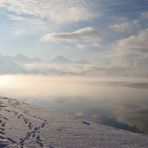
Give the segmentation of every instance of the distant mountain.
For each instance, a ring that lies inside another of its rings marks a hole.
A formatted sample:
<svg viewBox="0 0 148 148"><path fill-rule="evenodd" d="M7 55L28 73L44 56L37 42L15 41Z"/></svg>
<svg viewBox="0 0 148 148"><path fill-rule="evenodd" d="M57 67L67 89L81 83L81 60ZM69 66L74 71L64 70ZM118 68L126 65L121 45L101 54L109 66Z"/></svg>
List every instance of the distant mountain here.
<svg viewBox="0 0 148 148"><path fill-rule="evenodd" d="M85 59L81 59L78 61L75 62L78 64L90 64L87 59L83 58Z"/></svg>
<svg viewBox="0 0 148 148"><path fill-rule="evenodd" d="M19 54L18 55L11 57L13 56L6 56L0 55L0 74L10 74L14 73L14 74L19 73L23 73L42 74L83 74L83 73L88 71L87 63L88 64L90 63L86 60L88 59L81 59L78 61L72 61L67 58L66 58L63 56L58 56L51 60L51 61L47 63L44 61L39 60L41 59L36 58L32 58ZM65 65L66 64L68 65Z"/></svg>
<svg viewBox="0 0 148 148"><path fill-rule="evenodd" d="M42 62L42 60L38 58L32 58L25 56L21 54L19 54L17 55L13 57L12 57L15 62L18 63L27 63L25 64L30 63L38 63Z"/></svg>
<svg viewBox="0 0 148 148"><path fill-rule="evenodd" d="M51 63L58 64L65 64L74 63L72 61L62 56L57 56L59 57L56 57L50 61Z"/></svg>
<svg viewBox="0 0 148 148"><path fill-rule="evenodd" d="M8 57L0 55L0 74L4 74L19 73L26 73L27 71L22 67L17 64L12 60Z"/></svg>

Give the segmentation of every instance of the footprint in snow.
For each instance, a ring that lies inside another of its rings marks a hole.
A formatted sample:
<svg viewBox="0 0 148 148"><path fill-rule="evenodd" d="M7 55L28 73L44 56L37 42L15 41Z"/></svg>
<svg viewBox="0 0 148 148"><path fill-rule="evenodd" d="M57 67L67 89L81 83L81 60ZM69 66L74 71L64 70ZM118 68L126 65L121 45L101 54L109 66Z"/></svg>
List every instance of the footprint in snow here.
<svg viewBox="0 0 148 148"><path fill-rule="evenodd" d="M87 125L91 125L89 124L91 123L84 121L82 123Z"/></svg>

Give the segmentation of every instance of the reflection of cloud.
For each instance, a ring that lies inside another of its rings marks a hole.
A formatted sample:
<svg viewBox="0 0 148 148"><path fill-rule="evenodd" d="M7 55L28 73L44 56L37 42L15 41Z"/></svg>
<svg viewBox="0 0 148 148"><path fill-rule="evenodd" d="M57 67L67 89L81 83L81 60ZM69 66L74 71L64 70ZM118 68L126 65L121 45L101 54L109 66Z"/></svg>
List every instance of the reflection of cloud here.
<svg viewBox="0 0 148 148"><path fill-rule="evenodd" d="M110 117L109 113L108 115L104 116L100 115L102 116L97 119L99 119L99 123L101 123L101 124L113 127L126 130L133 132L140 132L140 130L134 125L130 125L127 123L123 121L117 121L119 120L114 117Z"/></svg>
<svg viewBox="0 0 148 148"><path fill-rule="evenodd" d="M85 118L83 116L85 115L81 112L76 112L74 115L79 118L81 117Z"/></svg>
<svg viewBox="0 0 148 148"><path fill-rule="evenodd" d="M54 102L61 105L62 104L67 103L70 99L66 97L62 97L58 98L59 97L55 98L54 97Z"/></svg>
<svg viewBox="0 0 148 148"><path fill-rule="evenodd" d="M148 89L148 83L130 83L125 86L129 87L136 88L144 89Z"/></svg>
<svg viewBox="0 0 148 148"><path fill-rule="evenodd" d="M148 83L146 82L105 82L106 85L109 85L115 87L124 87L135 88L144 89L148 89ZM102 83L104 83L103 81Z"/></svg>

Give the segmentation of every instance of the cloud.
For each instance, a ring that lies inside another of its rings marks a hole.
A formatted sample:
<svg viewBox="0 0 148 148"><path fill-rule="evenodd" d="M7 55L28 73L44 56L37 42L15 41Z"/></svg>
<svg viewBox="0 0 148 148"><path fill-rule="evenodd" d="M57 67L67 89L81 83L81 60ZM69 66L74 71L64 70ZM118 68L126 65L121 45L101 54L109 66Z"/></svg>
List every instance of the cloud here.
<svg viewBox="0 0 148 148"><path fill-rule="evenodd" d="M88 36L95 35L97 34L97 30L94 30L96 29L89 27L85 27L87 28L84 28L77 30L73 32L67 33L51 33L47 34L44 36L43 36L42 40L46 42L47 41L61 40L65 41L70 40L75 40L75 38L82 38Z"/></svg>
<svg viewBox="0 0 148 148"><path fill-rule="evenodd" d="M143 30L142 31L135 35L132 35L124 39L119 40L114 44L112 53L111 53L107 55L108 61L108 69L113 69L117 70L118 75L120 71L124 70L130 74L134 75L135 76L148 76L148 71L147 67L148 63L148 28Z"/></svg>
<svg viewBox="0 0 148 148"><path fill-rule="evenodd" d="M37 63L39 64L33 63L35 64L26 64L25 67L26 69L31 71L32 70L41 71L43 73L51 73L51 72L56 74L56 72L65 73L81 74L85 74L93 68L93 65L85 64L44 64L46 63L41 64Z"/></svg>
<svg viewBox="0 0 148 148"><path fill-rule="evenodd" d="M7 18L11 21L18 26L23 26L24 29L22 30L25 30L30 33L36 33L34 34L39 33L46 32L48 29L48 31L53 29L55 25L52 23L51 23L47 20L45 21L39 18L33 18L31 17L27 18L23 16L19 15L7 15ZM16 27L15 25L14 28Z"/></svg>
<svg viewBox="0 0 148 148"><path fill-rule="evenodd" d="M121 23L117 23L110 26L110 29L114 31L115 32L122 32L129 31L130 32L135 29L138 25L138 21L136 20L132 21L130 21Z"/></svg>
<svg viewBox="0 0 148 148"><path fill-rule="evenodd" d="M15 15L7 15L8 19L14 21L22 21L26 20L26 18L21 16Z"/></svg>
<svg viewBox="0 0 148 148"><path fill-rule="evenodd" d="M120 40L116 43L116 48L119 48L121 51L121 49L125 51L126 50L132 50L134 52L138 51L139 52L143 52L141 53L146 52L148 52L148 28L146 29L145 29L138 34L136 35L132 35L127 38Z"/></svg>
<svg viewBox="0 0 148 148"><path fill-rule="evenodd" d="M142 16L146 19L148 19L148 11L144 12L143 11Z"/></svg>
<svg viewBox="0 0 148 148"><path fill-rule="evenodd" d="M91 2L88 0L74 0L76 1L70 0L56 0L52 1L46 0L28 0L30 1L22 0L1 0L0 3L0 7L2 7L8 10L17 14L18 15L23 15L28 16L39 17L44 20L50 20L55 22L59 24L62 23L75 22L82 21L86 21L90 19L95 18L100 16L100 12L97 10L93 9L93 2ZM17 19L15 18L11 16L11 19Z"/></svg>
<svg viewBox="0 0 148 148"><path fill-rule="evenodd" d="M13 33L17 36L21 36L27 34L27 31L23 29L16 29L18 30L14 30Z"/></svg>
<svg viewBox="0 0 148 148"><path fill-rule="evenodd" d="M70 44L74 44L79 48L83 48L90 45L96 47L98 47L100 43L101 39L100 36L100 32L94 28L90 27L85 27L87 28L82 28L73 32L57 33L49 33L43 36L41 40L44 42L48 42L55 41L65 42Z"/></svg>

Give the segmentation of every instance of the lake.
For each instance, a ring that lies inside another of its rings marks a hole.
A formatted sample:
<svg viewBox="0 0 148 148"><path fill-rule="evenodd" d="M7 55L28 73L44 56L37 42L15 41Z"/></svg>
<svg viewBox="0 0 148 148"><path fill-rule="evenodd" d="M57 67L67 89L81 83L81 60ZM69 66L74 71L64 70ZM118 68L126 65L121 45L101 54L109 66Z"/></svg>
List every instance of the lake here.
<svg viewBox="0 0 148 148"><path fill-rule="evenodd" d="M74 115L78 118L83 118L97 122L106 125L135 132L143 133L148 134L148 79L144 78L127 78L121 77L117 78L113 77L112 78L106 77L91 77L83 76L85 77L77 76L61 76L27 75L0 75L0 95L18 99L36 106L48 109L62 112Z"/></svg>

